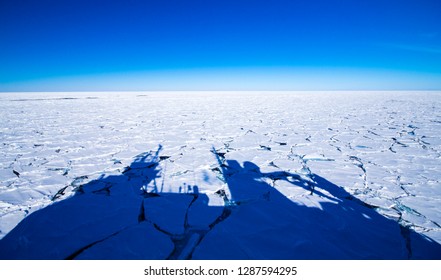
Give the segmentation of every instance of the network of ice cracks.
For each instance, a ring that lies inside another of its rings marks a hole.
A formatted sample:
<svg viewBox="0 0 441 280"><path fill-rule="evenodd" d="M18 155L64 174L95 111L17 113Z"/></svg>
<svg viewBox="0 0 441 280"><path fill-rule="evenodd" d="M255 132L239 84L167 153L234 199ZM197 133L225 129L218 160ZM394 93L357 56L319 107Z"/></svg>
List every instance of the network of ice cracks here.
<svg viewBox="0 0 441 280"><path fill-rule="evenodd" d="M89 240L64 241L72 244L47 255L27 248L19 258L101 258L110 252L117 258L257 258L403 258L418 256L418 241L412 242L412 235L421 235L434 242L435 251L441 240L441 136L441 93L437 92L116 92L112 93L13 93L0 95L0 238L4 239L21 222L45 209L54 209L49 214L62 221L66 236L76 229L98 224L97 235ZM378 232L378 238L368 230L378 231L381 223L392 232L389 242L396 242L397 253L372 253L360 243L372 237L375 244L388 243ZM334 229L338 224L338 234L327 240L311 232ZM123 244L124 248L143 248L142 253L124 250L113 252L114 244ZM120 220L120 224L108 226L105 219ZM274 241L274 229L285 233ZM63 216L58 217L52 213L57 207ZM21 240L20 246L24 246L33 240ZM129 185L130 192L121 189Z"/></svg>

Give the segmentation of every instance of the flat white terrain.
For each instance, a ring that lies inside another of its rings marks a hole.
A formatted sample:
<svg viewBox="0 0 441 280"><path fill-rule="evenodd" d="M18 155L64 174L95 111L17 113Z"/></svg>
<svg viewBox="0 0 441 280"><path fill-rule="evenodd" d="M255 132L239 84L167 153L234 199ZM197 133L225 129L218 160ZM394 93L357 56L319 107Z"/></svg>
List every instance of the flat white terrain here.
<svg viewBox="0 0 441 280"><path fill-rule="evenodd" d="M441 92L116 92L108 93L0 93L0 259L78 259L83 258L154 259L372 259L441 258Z"/></svg>

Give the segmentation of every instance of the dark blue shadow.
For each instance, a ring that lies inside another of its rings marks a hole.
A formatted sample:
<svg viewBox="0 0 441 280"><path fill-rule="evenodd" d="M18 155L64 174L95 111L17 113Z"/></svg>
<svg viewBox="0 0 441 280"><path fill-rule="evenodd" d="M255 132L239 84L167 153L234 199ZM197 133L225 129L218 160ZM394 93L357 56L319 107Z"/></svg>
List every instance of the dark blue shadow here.
<svg viewBox="0 0 441 280"><path fill-rule="evenodd" d="M141 154L119 175L105 176L78 187L74 195L33 213L27 217L0 241L0 259L441 259L441 245L433 240L381 215L371 206L349 194L342 188L315 174L309 181L296 174L281 172L263 173L258 166L251 162L244 162L242 166L237 161L218 158L220 174L228 187L210 194L200 193L198 186L183 185L178 193L165 193L160 182L160 162L169 158L159 156L162 146L156 151ZM269 184L268 180L274 181L285 180L295 188L305 188L304 204L288 198Z"/></svg>

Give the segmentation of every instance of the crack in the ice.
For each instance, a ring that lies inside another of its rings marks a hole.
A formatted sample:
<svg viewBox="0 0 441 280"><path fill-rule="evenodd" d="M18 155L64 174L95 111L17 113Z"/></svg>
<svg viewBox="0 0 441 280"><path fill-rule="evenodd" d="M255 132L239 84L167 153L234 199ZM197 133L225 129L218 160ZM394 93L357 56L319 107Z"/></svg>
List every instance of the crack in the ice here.
<svg viewBox="0 0 441 280"><path fill-rule="evenodd" d="M174 249L166 259L191 259L194 251L201 242L208 232L212 230L214 226L226 219L230 213L228 209L229 207L227 202L225 202L224 210L220 216L212 223L208 227L208 229L204 229L194 228L190 226L188 220L188 216L189 210L196 200L197 200L199 196L196 192L193 199L188 206L186 210L184 221L184 234L176 235L171 234L162 230L161 231L168 235L171 239L174 244ZM215 192L228 201L224 190L217 192ZM159 228L156 224L155 227L159 229Z"/></svg>
<svg viewBox="0 0 441 280"><path fill-rule="evenodd" d="M370 190L369 186L368 188L368 183L367 172L365 166L363 162L359 157L355 156L349 156L349 158L354 164L355 165L362 170L363 174L362 175L363 182L365 190Z"/></svg>
<svg viewBox="0 0 441 280"><path fill-rule="evenodd" d="M106 237L99 240L93 242L85 246L84 246L65 258L65 260L74 260L75 258L86 250L94 246L95 245L105 241L114 236L125 230L130 227L124 227L124 228L107 236Z"/></svg>
<svg viewBox="0 0 441 280"><path fill-rule="evenodd" d="M397 138L393 137L392 136L392 140L395 142L393 143L399 145L403 147L407 147L409 146L399 141L398 140Z"/></svg>
<svg viewBox="0 0 441 280"><path fill-rule="evenodd" d="M19 178L20 177L20 173L18 171L14 170L13 169L13 173Z"/></svg>
<svg viewBox="0 0 441 280"><path fill-rule="evenodd" d="M411 193L405 188L405 183L404 185L401 181L401 175L397 175L396 180L397 187L398 185L402 191L403 190L407 197L408 196L412 196L414 197L415 195ZM397 198L399 198L403 197L401 196L399 197Z"/></svg>
<svg viewBox="0 0 441 280"><path fill-rule="evenodd" d="M144 200L144 198L141 202L140 211L138 217L138 222L140 223L144 221L146 221L145 211Z"/></svg>
<svg viewBox="0 0 441 280"><path fill-rule="evenodd" d="M371 130L368 130L367 132L376 136L382 136L376 133Z"/></svg>
<svg viewBox="0 0 441 280"><path fill-rule="evenodd" d="M223 211L219 217L213 222L209 225L209 230L203 231L201 233L198 241L194 246L188 256L188 260L192 258L192 255L195 250L200 244L208 233L215 228L215 226L224 221L230 216L234 207L240 207L236 203L229 201L225 194L225 192L223 192L224 196L224 206Z"/></svg>
<svg viewBox="0 0 441 280"><path fill-rule="evenodd" d="M407 258L410 259L412 255L412 251L410 233L410 227L412 223L410 223L403 219L402 215L403 215L401 211L395 207L392 208L396 210L397 210L399 216L397 221L400 228L400 233L404 241L406 247L407 253Z"/></svg>
<svg viewBox="0 0 441 280"><path fill-rule="evenodd" d="M313 174L310 169L308 165L308 160L304 158L305 156L306 155L301 155L294 153L293 148L291 148L291 154L287 157L290 158L295 158L299 159L302 165L302 170L301 170L306 176L308 178L313 181ZM307 181L306 180L307 187L309 187L311 191L310 190L310 195L313 195L314 193L315 188L315 184L312 184Z"/></svg>
<svg viewBox="0 0 441 280"><path fill-rule="evenodd" d="M271 147L263 145L259 145L262 150L264 150L271 151Z"/></svg>
<svg viewBox="0 0 441 280"><path fill-rule="evenodd" d="M109 196L110 194L110 189L112 188L112 184L108 183L105 184L106 186L100 189L92 191L93 194L103 194Z"/></svg>
<svg viewBox="0 0 441 280"><path fill-rule="evenodd" d="M57 191L57 193L53 196L51 200L54 201L61 197L61 196L65 195L65 193L66 189L70 186L66 186Z"/></svg>
<svg viewBox="0 0 441 280"><path fill-rule="evenodd" d="M407 252L407 258L410 259L411 259L412 255L412 250L410 234L410 230L409 226L405 225L402 222L401 224L399 219L400 233L404 240ZM401 220L401 217L400 218Z"/></svg>
<svg viewBox="0 0 441 280"><path fill-rule="evenodd" d="M393 144L394 146L393 142L392 145L387 149L393 153L397 153L393 148Z"/></svg>

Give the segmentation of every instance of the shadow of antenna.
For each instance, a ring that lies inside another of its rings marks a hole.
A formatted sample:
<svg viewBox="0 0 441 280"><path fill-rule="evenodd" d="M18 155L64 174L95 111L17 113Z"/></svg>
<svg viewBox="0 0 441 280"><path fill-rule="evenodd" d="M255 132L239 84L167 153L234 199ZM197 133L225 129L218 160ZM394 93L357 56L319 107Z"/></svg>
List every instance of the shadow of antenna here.
<svg viewBox="0 0 441 280"><path fill-rule="evenodd" d="M159 154L162 151L163 147L160 143L158 149L154 152L151 151L145 152L135 157L135 158L131 165L125 168L125 169L122 173L130 178L132 176L140 178L143 183L141 188L144 193L148 193L147 186L149 182L152 182L153 186L151 193L159 193L157 184L156 179L161 176L157 176L159 172L157 168L161 160Z"/></svg>

